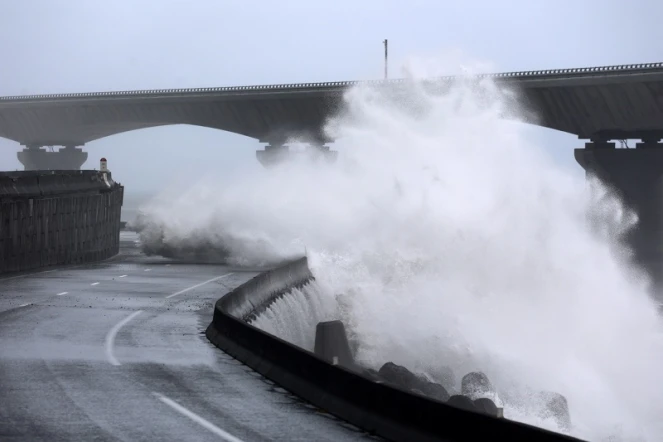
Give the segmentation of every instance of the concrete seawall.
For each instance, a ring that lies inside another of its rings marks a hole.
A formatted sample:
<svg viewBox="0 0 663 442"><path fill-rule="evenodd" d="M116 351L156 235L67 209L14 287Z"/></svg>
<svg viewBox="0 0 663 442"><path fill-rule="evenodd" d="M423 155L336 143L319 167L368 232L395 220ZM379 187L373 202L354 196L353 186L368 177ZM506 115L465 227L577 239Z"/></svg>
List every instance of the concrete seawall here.
<svg viewBox="0 0 663 442"><path fill-rule="evenodd" d="M465 410L375 381L338 365L332 365L313 353L291 344L249 324L246 320L292 289L314 279L304 258L259 275L226 295L217 301L212 322L206 330L206 336L213 344L261 374L312 404L353 424L370 433L379 435L389 440L413 442L422 441L494 441L507 440L513 442L547 441L551 442L578 441L574 438L505 419Z"/></svg>
<svg viewBox="0 0 663 442"><path fill-rule="evenodd" d="M225 296L218 301L217 306L224 311L231 312L233 316L248 322L266 309L269 305L292 289L300 287L312 280L313 276L308 266L306 258L302 258L261 274L238 287L232 292L232 296Z"/></svg>
<svg viewBox="0 0 663 442"><path fill-rule="evenodd" d="M29 172L0 172L0 274L27 271L54 266L85 263L102 260L113 256L119 252L120 211L123 200L123 187L113 181L110 172L104 174L96 171L33 171Z"/></svg>

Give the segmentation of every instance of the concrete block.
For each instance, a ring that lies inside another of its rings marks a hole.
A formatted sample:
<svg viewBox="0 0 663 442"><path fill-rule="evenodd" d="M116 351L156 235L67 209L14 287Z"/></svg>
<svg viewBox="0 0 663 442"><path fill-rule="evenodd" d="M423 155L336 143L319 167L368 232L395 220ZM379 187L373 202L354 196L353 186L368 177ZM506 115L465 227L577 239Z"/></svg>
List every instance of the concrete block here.
<svg viewBox="0 0 663 442"><path fill-rule="evenodd" d="M321 358L329 363L346 367L353 367L354 363L343 322L338 319L333 321L321 322L317 324L315 338L314 353Z"/></svg>

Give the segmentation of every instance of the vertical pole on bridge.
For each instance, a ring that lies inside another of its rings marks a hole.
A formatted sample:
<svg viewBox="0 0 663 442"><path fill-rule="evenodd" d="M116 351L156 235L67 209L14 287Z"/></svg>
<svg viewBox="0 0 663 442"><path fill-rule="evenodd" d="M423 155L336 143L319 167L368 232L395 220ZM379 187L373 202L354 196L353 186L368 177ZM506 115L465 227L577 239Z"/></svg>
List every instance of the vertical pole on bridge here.
<svg viewBox="0 0 663 442"><path fill-rule="evenodd" d="M388 40L386 39L383 41L384 45L384 79L386 80L388 77Z"/></svg>

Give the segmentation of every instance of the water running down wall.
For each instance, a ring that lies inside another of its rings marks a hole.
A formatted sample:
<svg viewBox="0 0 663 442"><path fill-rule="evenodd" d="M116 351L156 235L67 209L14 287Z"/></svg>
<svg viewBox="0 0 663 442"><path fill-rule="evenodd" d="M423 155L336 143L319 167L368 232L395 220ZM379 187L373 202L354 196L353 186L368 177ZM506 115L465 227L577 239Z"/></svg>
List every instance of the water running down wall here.
<svg viewBox="0 0 663 442"><path fill-rule="evenodd" d="M306 257L268 272L263 273L219 299L215 306L213 321L206 330L206 335L213 344L286 389L319 407L369 432L396 441L458 441L497 440L522 441L570 441L575 439L527 425L463 410L375 382L347 369L329 364L314 354L252 326L247 321L255 317L252 311L265 311L269 305L296 287L300 288L313 279Z"/></svg>

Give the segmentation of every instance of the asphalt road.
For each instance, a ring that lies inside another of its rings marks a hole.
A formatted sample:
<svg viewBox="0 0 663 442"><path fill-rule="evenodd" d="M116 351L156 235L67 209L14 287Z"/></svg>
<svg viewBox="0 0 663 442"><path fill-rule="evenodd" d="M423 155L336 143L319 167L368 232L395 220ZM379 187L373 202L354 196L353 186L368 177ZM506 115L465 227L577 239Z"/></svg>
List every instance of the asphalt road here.
<svg viewBox="0 0 663 442"><path fill-rule="evenodd" d="M272 441L349 441L370 439L364 433L302 402L211 345L202 333L210 322L215 299L256 274L219 265L184 264L161 258L147 257L140 253L134 233L123 232L121 254L103 263L56 270L0 280L0 441L7 441Z"/></svg>

